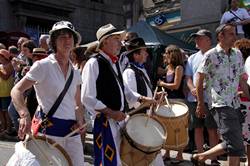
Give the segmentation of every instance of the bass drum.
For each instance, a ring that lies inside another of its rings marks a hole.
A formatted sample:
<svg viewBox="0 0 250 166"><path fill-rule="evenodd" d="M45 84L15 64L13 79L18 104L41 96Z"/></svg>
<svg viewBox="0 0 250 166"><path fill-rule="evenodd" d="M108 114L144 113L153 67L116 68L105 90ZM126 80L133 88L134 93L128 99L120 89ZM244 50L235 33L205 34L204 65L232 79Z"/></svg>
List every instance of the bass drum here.
<svg viewBox="0 0 250 166"><path fill-rule="evenodd" d="M24 146L33 154L37 157L36 158L41 166L51 166L49 165L56 166L73 166L72 163L72 162L69 156L63 148L58 144L55 146L51 146L56 142L51 139L40 136L36 136L34 140L32 139L28 139L28 140L24 142Z"/></svg>

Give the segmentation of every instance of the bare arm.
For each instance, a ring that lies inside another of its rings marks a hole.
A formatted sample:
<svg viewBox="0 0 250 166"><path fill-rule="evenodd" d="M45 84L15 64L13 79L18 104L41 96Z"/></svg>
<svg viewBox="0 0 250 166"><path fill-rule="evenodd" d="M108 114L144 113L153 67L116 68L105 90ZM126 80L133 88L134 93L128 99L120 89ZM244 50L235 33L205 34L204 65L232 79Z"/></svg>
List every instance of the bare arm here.
<svg viewBox="0 0 250 166"><path fill-rule="evenodd" d="M241 75L240 80L239 84L240 82L240 86L245 96L250 100L249 86L248 86L247 82L243 77L243 75Z"/></svg>
<svg viewBox="0 0 250 166"><path fill-rule="evenodd" d="M198 102L197 105L196 113L197 117L201 117L200 118L204 117L205 114L204 109L204 105L203 90L203 83L205 76L206 75L202 73L198 73L197 77L198 77L197 83L196 86L197 102Z"/></svg>
<svg viewBox="0 0 250 166"><path fill-rule="evenodd" d="M85 110L83 104L81 102L81 97L80 84L79 86L78 84L75 98L76 102L76 106L75 110L76 118L78 125L78 127L81 127L85 122L84 112ZM80 131L84 131L82 128ZM82 132L81 134L83 134Z"/></svg>
<svg viewBox="0 0 250 166"><path fill-rule="evenodd" d="M196 96L196 89L193 83L192 77L190 76L186 76L187 87L188 87L193 96Z"/></svg>
<svg viewBox="0 0 250 166"><path fill-rule="evenodd" d="M166 88L172 90L176 90L180 88L178 87L180 87L183 75L183 72L184 70L182 66L177 66L177 68L175 70L175 75L174 82L172 83L166 83L162 81L159 81L159 86L162 86Z"/></svg>
<svg viewBox="0 0 250 166"><path fill-rule="evenodd" d="M24 138L25 134L30 132L31 126L31 118L28 110L24 100L24 96L23 95L26 90L32 87L35 83L34 81L27 80L25 77L19 81L13 88L11 92L11 95L13 103L19 115L20 115L19 128L18 134L21 139Z"/></svg>

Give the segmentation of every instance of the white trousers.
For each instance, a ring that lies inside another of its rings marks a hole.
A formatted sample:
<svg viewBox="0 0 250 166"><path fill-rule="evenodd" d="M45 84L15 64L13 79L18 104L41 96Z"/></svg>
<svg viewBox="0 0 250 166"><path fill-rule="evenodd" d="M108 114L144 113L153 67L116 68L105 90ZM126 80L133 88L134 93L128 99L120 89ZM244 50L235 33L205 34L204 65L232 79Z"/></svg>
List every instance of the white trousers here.
<svg viewBox="0 0 250 166"><path fill-rule="evenodd" d="M80 135L73 136L64 140L64 138L62 137L60 137L45 135L49 138L55 141L64 148L65 151L67 152L71 159L73 164L73 166L84 166L84 156L83 147Z"/></svg>

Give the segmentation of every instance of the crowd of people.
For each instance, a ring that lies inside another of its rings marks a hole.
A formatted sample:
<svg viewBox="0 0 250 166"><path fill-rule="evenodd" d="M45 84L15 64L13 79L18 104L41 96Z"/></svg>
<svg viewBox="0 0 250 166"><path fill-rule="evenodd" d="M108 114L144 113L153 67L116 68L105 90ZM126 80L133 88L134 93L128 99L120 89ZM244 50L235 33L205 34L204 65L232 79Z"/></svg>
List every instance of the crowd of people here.
<svg viewBox="0 0 250 166"><path fill-rule="evenodd" d="M211 159L211 165L220 165L217 159L218 155L227 154L230 166L239 166L240 158L246 155L250 158L250 115L249 111L250 105L250 65L250 41L242 26L250 23L250 17L246 10L238 7L238 0L229 0L230 8L222 17L221 23L215 31L217 43L215 47L212 46L212 33L208 30L202 29L190 35L194 40L199 51L193 55L188 55L176 45L167 46L162 57L162 61L157 70L158 80L153 80L148 73L149 68L145 65L149 60L148 48L143 38L134 32L119 31L111 24L101 26L96 33L97 42L81 45L81 36L69 21L61 21L54 24L48 35L41 35L38 48L32 40L22 37L18 41L17 46L10 46L7 50L4 45L0 43L0 138L17 136L21 140L25 139L26 135L34 132L32 118L40 116L48 120L44 126L38 130L38 134L51 138L62 146L69 155L74 166L84 165L84 153L83 149L86 130L83 126L91 121L85 119L86 112L91 115L93 122L94 148L94 165L123 165L129 162L120 155L122 139L128 139L128 135L125 130L127 121L135 115L141 115L150 119L155 117L154 110L164 103L168 105L168 99L186 104L189 110L189 122L188 129L194 131L194 138L189 140L194 142L197 152L190 158L194 165L203 165L207 159ZM162 145L166 152L163 157L158 150L148 164L163 166L165 161L170 159L170 148ZM174 164L182 163L183 159L182 154L185 148L179 148ZM75 129L79 129L79 132L66 139L64 137ZM139 152L148 154L134 144L130 145ZM204 143L209 144L209 149L204 151ZM157 85L153 88L153 81L157 81Z"/></svg>

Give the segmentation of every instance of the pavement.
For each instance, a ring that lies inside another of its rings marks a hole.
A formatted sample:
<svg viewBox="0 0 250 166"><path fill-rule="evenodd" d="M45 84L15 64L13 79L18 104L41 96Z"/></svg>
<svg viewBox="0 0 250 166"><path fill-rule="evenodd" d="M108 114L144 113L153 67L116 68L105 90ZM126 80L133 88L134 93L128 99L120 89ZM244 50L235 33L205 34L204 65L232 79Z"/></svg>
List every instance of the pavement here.
<svg viewBox="0 0 250 166"><path fill-rule="evenodd" d="M0 153L1 151L0 159L0 166L2 166L6 165L7 162L14 152L14 146L17 140L8 138L9 139L0 139ZM93 135L91 134L87 134L87 136L85 140L85 165L88 166L93 166ZM184 161L178 164L174 164L173 162L175 157L177 153L176 151L170 151L170 157L173 158L169 161L165 162L165 165L168 166L176 166L174 165L183 166L192 166L194 165L190 162L191 154L189 153L183 153L183 154ZM228 164L225 157L223 159L221 156L219 161L221 164L221 166L227 166ZM210 160L207 160L205 164L210 165ZM241 162L240 166L244 166L244 162ZM162 152L161 150L163 156L165 152L163 149Z"/></svg>

